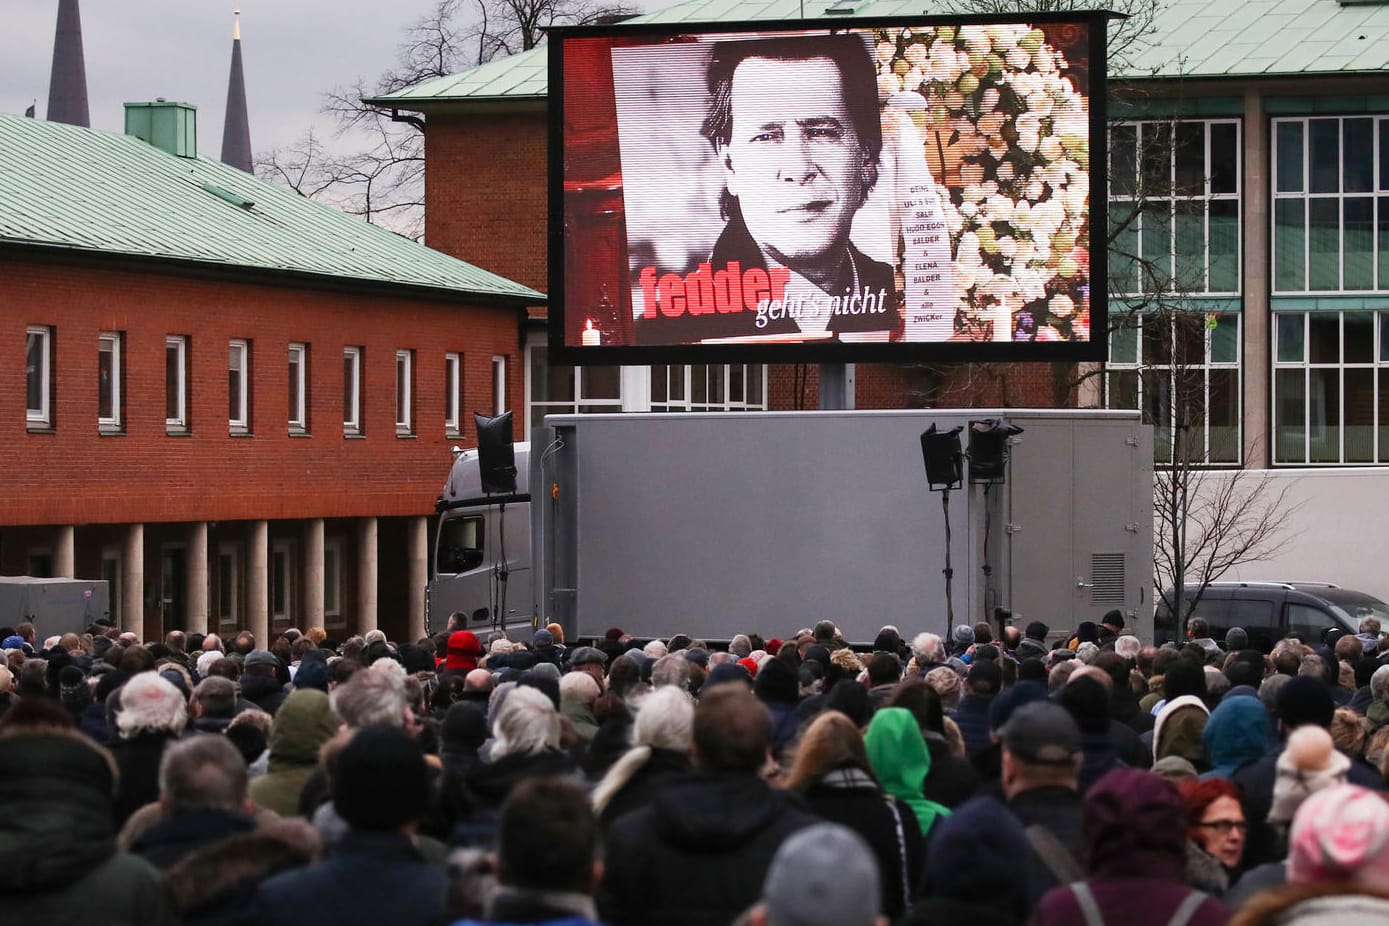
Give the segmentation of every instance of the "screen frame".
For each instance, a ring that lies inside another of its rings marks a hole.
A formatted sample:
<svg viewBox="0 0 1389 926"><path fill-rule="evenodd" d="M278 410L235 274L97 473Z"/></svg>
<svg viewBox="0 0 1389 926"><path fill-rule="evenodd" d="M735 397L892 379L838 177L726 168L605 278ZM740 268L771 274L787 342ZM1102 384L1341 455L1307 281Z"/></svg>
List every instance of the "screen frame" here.
<svg viewBox="0 0 1389 926"><path fill-rule="evenodd" d="M989 362L1104 362L1108 356L1108 286L1094 287L1093 280L1108 280L1104 230L1107 226L1107 131L1108 127L1107 22L1116 15L1106 11L958 15L913 15L897 17L820 17L802 20L742 20L735 22L648 23L555 27L549 30L547 111L548 127L548 360L554 366L687 364ZM1089 342L931 342L863 343L841 342L586 346L565 344L565 175L564 48L567 39L736 34L799 31L820 34L869 29L1004 24L1066 24L1081 24L1088 28L1089 121L1090 335Z"/></svg>

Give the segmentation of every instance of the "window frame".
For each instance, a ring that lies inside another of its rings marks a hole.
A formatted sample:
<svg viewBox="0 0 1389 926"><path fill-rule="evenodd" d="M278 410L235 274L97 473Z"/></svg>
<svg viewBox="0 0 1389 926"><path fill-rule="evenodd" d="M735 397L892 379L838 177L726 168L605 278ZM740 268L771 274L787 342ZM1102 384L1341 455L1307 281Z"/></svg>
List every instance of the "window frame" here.
<svg viewBox="0 0 1389 926"><path fill-rule="evenodd" d="M345 626L345 614L343 575L345 560L345 540L340 537L327 537L324 541L323 597L324 619L325 628L341 628ZM328 561L331 557L337 565L332 571L328 567ZM335 581L329 581L330 575Z"/></svg>
<svg viewBox="0 0 1389 926"><path fill-rule="evenodd" d="M1389 346L1384 340L1389 334L1389 309L1358 309L1331 311L1272 311L1270 327L1270 399L1271 465L1275 467L1359 467L1382 466L1389 461L1389 409L1383 399L1389 392ZM1347 385L1347 371L1369 371L1371 383L1370 459L1351 460L1347 458L1347 409L1352 405ZM1283 423L1280 401L1283 390L1281 384L1288 373L1300 373L1302 450L1300 458L1290 459L1283 456L1280 429ZM1370 359L1347 360L1347 316L1368 315L1374 320ZM1314 414L1314 371L1336 371L1336 423L1328 425L1324 410L1320 424ZM1337 357L1336 361L1312 360L1312 320L1337 317ZM1301 318L1300 358L1296 360L1283 360L1280 341L1280 329L1284 318ZM1332 427L1336 429L1336 459L1314 458L1314 432Z"/></svg>
<svg viewBox="0 0 1389 926"><path fill-rule="evenodd" d="M185 433L189 430L188 417L188 356L189 338L183 335L167 335L165 339L166 356L165 361L166 409L165 427L167 433ZM176 377L174 397L177 411L177 417L169 417L168 410L170 397L169 388L169 350L175 350Z"/></svg>
<svg viewBox="0 0 1389 926"><path fill-rule="evenodd" d="M1389 165L1383 164L1382 137L1389 132L1389 113L1349 113L1338 115L1315 114L1271 118L1269 129L1269 245L1270 265L1269 292L1273 295L1326 295L1345 294L1364 295L1389 292L1389 261L1380 261L1381 249L1389 252L1389 246L1378 242L1381 224L1389 220ZM1312 287L1312 202L1334 200L1337 204L1337 287L1330 289ZM1369 257L1372 281L1370 287L1349 289L1346 285L1347 200L1369 199L1371 233ZM1286 288L1280 284L1277 266L1279 251L1279 203L1294 201L1303 202L1301 228L1302 238L1302 287ZM1370 188L1364 191L1346 191L1346 121L1370 120L1372 140ZM1312 123L1334 121L1337 125L1337 190L1333 192L1312 192ZM1279 141L1280 126L1301 125L1299 190L1280 190L1281 148Z"/></svg>
<svg viewBox="0 0 1389 926"><path fill-rule="evenodd" d="M54 362L53 347L55 341L53 326L29 325L26 329L26 425L31 429L47 429L53 427L53 389L54 385L53 368ZM28 401L30 371L28 366L29 342L31 338L37 338L40 343L39 352L40 363L37 371L39 403L38 408L30 408Z"/></svg>
<svg viewBox="0 0 1389 926"><path fill-rule="evenodd" d="M1156 291L1218 297L1234 297L1242 294L1244 246L1242 196L1244 188L1243 125L1240 117L1127 119L1110 128L1109 156L1111 167L1106 191L1111 222L1122 216L1125 204L1137 207L1164 200L1167 204L1167 243L1163 250L1169 270L1164 286L1156 287L1150 274L1146 280L1142 263L1135 264L1135 281L1139 288L1131 291L1118 290L1124 259L1114 252L1110 258L1110 284L1116 296L1139 296ZM1212 203L1234 203L1234 289L1210 289L1210 279L1212 230ZM1186 274L1178 264L1181 257L1178 246L1178 203L1202 204L1203 286L1185 286ZM1179 126L1203 126L1203 174L1200 192L1181 192L1178 188L1178 146L1174 139ZM1143 141L1148 126L1167 126L1169 151L1166 190L1144 190L1145 161L1149 153ZM1213 188L1214 161L1212 127L1218 125L1233 125L1236 162L1233 170L1234 190L1217 192ZM1115 193L1113 163L1120 153L1113 137L1114 129L1134 127L1134 184L1132 193ZM1132 220L1136 226L1135 251L1139 256L1146 253L1141 213Z"/></svg>
<svg viewBox="0 0 1389 926"><path fill-rule="evenodd" d="M654 365L650 367L651 389L650 409L654 412L692 412L759 411L767 409L767 369L765 364L681 364L677 365ZM733 399L734 369L739 370L743 399ZM704 399L696 402L697 380L703 374ZM761 396L759 401L752 398L750 386L755 380ZM657 378L663 375L665 379L664 390L657 390ZM716 374L718 381L717 390L711 390L712 374ZM756 369L756 376L750 376L750 371ZM716 391L719 399L710 398ZM679 381L678 390L672 387Z"/></svg>
<svg viewBox="0 0 1389 926"><path fill-rule="evenodd" d="M271 623L280 624L291 624L295 615L294 595L297 573L296 543L291 537L272 540L268 566L268 594ZM283 610L276 611L277 583L283 579L282 597L283 601ZM283 556L284 567L282 572L276 567L276 558Z"/></svg>
<svg viewBox="0 0 1389 926"><path fill-rule="evenodd" d="M234 541L220 541L217 547L216 574L217 579L213 618L221 629L238 626L240 619L240 588L242 581L241 556L241 545ZM230 562L229 578L223 575L223 563L224 559ZM229 613L224 613L223 604L224 597L229 604Z"/></svg>
<svg viewBox="0 0 1389 926"><path fill-rule="evenodd" d="M344 393L343 426L345 436L361 436L364 432L362 416L363 394L362 383L364 347L348 344L343 350L344 370ZM352 370L352 381L350 387L347 381L349 362Z"/></svg>
<svg viewBox="0 0 1389 926"><path fill-rule="evenodd" d="M1164 319L1175 328L1176 315L1162 316L1155 313L1135 313L1129 318L1115 319L1109 342L1109 356L1104 365L1101 383L1103 408L1128 408L1132 406L1115 404L1115 382L1120 376L1133 378L1132 390L1144 422L1154 426L1154 463L1160 468L1173 466L1178 454L1181 429L1177 418L1183 407L1200 409L1203 413L1211 407L1212 373L1232 373L1236 391L1234 459L1211 460L1212 424L1209 413L1201 414L1200 451L1181 463L1204 468L1232 468L1241 466L1244 457L1243 314L1237 311L1215 313L1193 311L1193 315L1206 315L1207 323L1202 325L1202 354L1200 362L1179 364L1152 362L1144 358L1145 326L1153 320ZM1166 426L1156 421L1147 391L1148 373L1166 377L1168 393L1165 402ZM1220 325L1231 321L1235 324L1234 360L1213 360L1214 332ZM1114 360L1115 334L1126 321L1137 322L1133 332L1134 351L1131 359ZM1173 372L1200 376L1201 395L1198 401L1178 402L1178 378ZM1173 344L1177 335L1174 329L1167 343ZM1214 328L1209 325L1210 316L1218 317Z"/></svg>
<svg viewBox="0 0 1389 926"><path fill-rule="evenodd" d="M233 416L230 404L233 398L231 382L228 383L228 424L230 433L241 435L251 432L250 387L251 342L247 339L238 338L229 340L229 375L232 370L231 354L239 353L240 357L239 380L235 398L238 404L237 414Z"/></svg>
<svg viewBox="0 0 1389 926"><path fill-rule="evenodd" d="M462 388L463 378L462 371L463 355L458 352L445 352L445 428L447 437L462 437Z"/></svg>
<svg viewBox="0 0 1389 926"><path fill-rule="evenodd" d="M291 342L287 349L288 377L287 389L288 411L287 423L290 435L303 435L309 433L309 345L305 342Z"/></svg>
<svg viewBox="0 0 1389 926"><path fill-rule="evenodd" d="M395 421L396 433L398 437L414 436L414 351L410 349L397 349L395 356L395 378L396 382Z"/></svg>
<svg viewBox="0 0 1389 926"><path fill-rule="evenodd" d="M492 416L498 416L506 412L506 395L507 357L503 355L493 355L491 359L492 395Z"/></svg>
<svg viewBox="0 0 1389 926"><path fill-rule="evenodd" d="M101 433L120 433L123 422L122 406L123 394L122 386L123 370L123 336L121 332L103 331L98 333L98 428ZM101 383L101 356L104 352L110 354L109 383ZM108 403L110 415L101 415L102 402ZM109 388L109 395L104 394Z"/></svg>

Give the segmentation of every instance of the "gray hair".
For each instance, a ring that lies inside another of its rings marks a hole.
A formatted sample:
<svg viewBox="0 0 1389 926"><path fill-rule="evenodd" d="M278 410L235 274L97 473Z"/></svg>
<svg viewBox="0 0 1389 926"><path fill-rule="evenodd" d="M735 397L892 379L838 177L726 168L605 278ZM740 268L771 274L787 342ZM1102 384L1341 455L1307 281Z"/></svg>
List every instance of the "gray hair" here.
<svg viewBox="0 0 1389 926"><path fill-rule="evenodd" d="M1092 642L1087 642L1078 645L1076 652L1076 658L1082 663L1086 665L1090 665L1098 655L1100 651L1098 645Z"/></svg>
<svg viewBox="0 0 1389 926"><path fill-rule="evenodd" d="M186 703L183 696L174 685L153 671L136 674L120 690L119 701L120 711L117 717L117 727L121 738L130 738L143 731L159 731L182 732L187 722Z"/></svg>
<svg viewBox="0 0 1389 926"><path fill-rule="evenodd" d="M1217 666L1204 666L1208 694L1217 699L1231 688L1231 681Z"/></svg>
<svg viewBox="0 0 1389 926"><path fill-rule="evenodd" d="M646 657L654 659L661 659L667 655L668 651L665 643L659 640L652 640L643 647L642 652Z"/></svg>
<svg viewBox="0 0 1389 926"><path fill-rule="evenodd" d="M735 635L731 640L728 648L729 652L741 658L750 655L752 648L750 638L745 634L740 634Z"/></svg>
<svg viewBox="0 0 1389 926"><path fill-rule="evenodd" d="M647 746L685 753L691 744L694 713L693 699L681 689L668 685L653 692L642 700L635 717L631 736L633 746Z"/></svg>
<svg viewBox="0 0 1389 926"><path fill-rule="evenodd" d="M349 728L357 729L377 725L403 727L409 702L403 675L387 669L379 670L369 669L354 673L348 680L334 689L330 696L331 708Z"/></svg>
<svg viewBox="0 0 1389 926"><path fill-rule="evenodd" d="M201 734L170 744L164 751L159 770L159 785L161 794L175 814L206 810L240 811L245 806L248 784L248 772L245 760L237 749L224 736L216 734Z"/></svg>
<svg viewBox="0 0 1389 926"><path fill-rule="evenodd" d="M1260 685L1258 695L1259 699L1271 716L1277 716L1276 703L1277 693L1290 680L1292 676L1276 673L1265 678Z"/></svg>
<svg viewBox="0 0 1389 926"><path fill-rule="evenodd" d="M1048 675L1048 688L1050 692L1055 692L1062 688L1068 682L1070 675L1080 667L1081 663L1076 658L1062 662L1052 667Z"/></svg>
<svg viewBox="0 0 1389 926"><path fill-rule="evenodd" d="M1115 642L1115 652L1122 657L1131 661L1136 661L1142 650L1142 643L1139 638L1133 635L1124 635L1117 638Z"/></svg>
<svg viewBox="0 0 1389 926"><path fill-rule="evenodd" d="M375 643L385 643L387 640L385 633L379 629L374 629L367 632L363 638L364 643L369 646Z"/></svg>
<svg viewBox="0 0 1389 926"><path fill-rule="evenodd" d="M933 633L923 632L914 637L911 644L911 650L919 666L931 665L944 663L946 658L945 648L939 635Z"/></svg>
<svg viewBox="0 0 1389 926"><path fill-rule="evenodd" d="M491 752L492 761L513 754L529 755L558 747L561 730L560 718L548 696L532 686L517 686L507 695L498 712L494 724L495 739Z"/></svg>
<svg viewBox="0 0 1389 926"><path fill-rule="evenodd" d="M1372 676L1370 682L1371 693L1375 701L1384 701L1389 693L1389 666L1380 666Z"/></svg>
<svg viewBox="0 0 1389 926"><path fill-rule="evenodd" d="M561 677L559 681L559 688L562 701L571 701L587 706L591 706L601 694L601 687L591 674L581 671L573 671Z"/></svg>
<svg viewBox="0 0 1389 926"><path fill-rule="evenodd" d="M734 653L730 651L718 651L710 654L708 668L711 669L719 665L727 663L735 663L739 657Z"/></svg>
<svg viewBox="0 0 1389 926"><path fill-rule="evenodd" d="M651 680L653 687L674 686L684 690L688 684L690 672L688 661L678 654L669 654L658 659L652 669Z"/></svg>

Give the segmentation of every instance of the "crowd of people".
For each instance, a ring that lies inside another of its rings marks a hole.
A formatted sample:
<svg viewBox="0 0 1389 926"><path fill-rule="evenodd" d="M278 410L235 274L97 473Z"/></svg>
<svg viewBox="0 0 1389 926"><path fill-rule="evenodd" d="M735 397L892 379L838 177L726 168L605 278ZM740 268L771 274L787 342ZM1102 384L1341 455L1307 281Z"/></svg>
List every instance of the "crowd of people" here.
<svg viewBox="0 0 1389 926"><path fill-rule="evenodd" d="M103 626L39 641L31 624L0 631L0 890L14 922L195 924L516 923L706 926L848 926L964 924L1255 925L1389 922L1389 640L1371 618L1355 633L1280 640L1265 654L1237 627L1216 640L1199 617L1188 621L1185 641L1156 646L1126 632L1124 614L1114 611L1062 633L1036 622L1024 626L958 625L945 637L884 627L870 647L851 647L828 620L779 640L743 633L715 647L686 635L640 641L613 627L594 645L569 645L553 623L521 640L467 628L461 615L436 637L395 645L378 630L334 644L320 628L281 631L273 640L171 632L159 643Z"/></svg>

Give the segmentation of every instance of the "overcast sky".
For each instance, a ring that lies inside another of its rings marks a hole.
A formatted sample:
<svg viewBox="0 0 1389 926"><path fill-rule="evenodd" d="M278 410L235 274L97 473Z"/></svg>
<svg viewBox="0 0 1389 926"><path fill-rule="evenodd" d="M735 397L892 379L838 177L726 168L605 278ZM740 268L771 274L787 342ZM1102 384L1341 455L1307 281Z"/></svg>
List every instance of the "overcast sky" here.
<svg viewBox="0 0 1389 926"><path fill-rule="evenodd" d="M291 144L315 123L325 133L332 124L319 114L324 90L364 77L370 82L391 65L405 29L433 9L434 0L84 0L81 13L92 128L123 131L123 102L166 98L194 103L198 108L198 151L219 157L232 43L233 9L241 8L241 29L252 145L254 152ZM36 99L39 118L46 114L58 0L0 0L0 111L19 115ZM670 5L658 0L647 8Z"/></svg>

